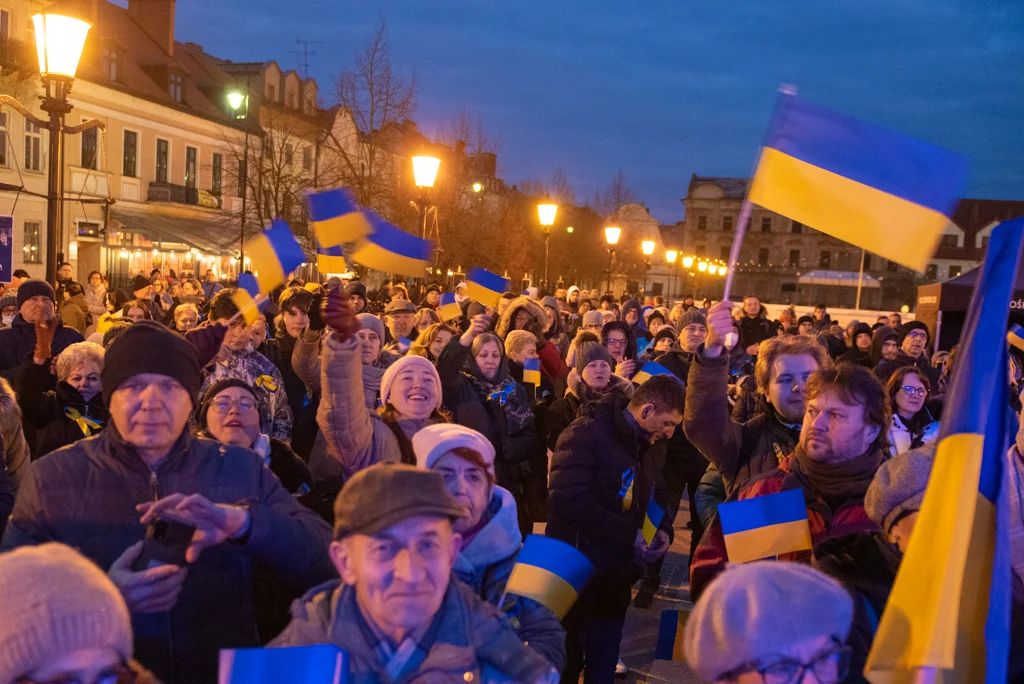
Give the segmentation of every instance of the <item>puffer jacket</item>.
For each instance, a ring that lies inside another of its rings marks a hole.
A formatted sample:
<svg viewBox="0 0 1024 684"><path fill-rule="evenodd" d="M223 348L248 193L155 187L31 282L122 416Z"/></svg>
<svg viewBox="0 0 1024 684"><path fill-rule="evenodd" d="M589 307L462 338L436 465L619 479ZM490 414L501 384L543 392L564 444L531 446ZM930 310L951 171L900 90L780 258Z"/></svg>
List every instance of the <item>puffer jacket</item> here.
<svg viewBox="0 0 1024 684"><path fill-rule="evenodd" d="M609 384L604 392L598 393L585 384L582 378L574 367L567 379L569 386L564 397L554 402L551 406L551 418L549 422L549 431L547 439L548 448L553 451L561 434L579 415L580 409L585 402L599 400L610 393L630 400L634 392L633 384L629 381L614 374L610 376Z"/></svg>
<svg viewBox="0 0 1024 684"><path fill-rule="evenodd" d="M0 330L0 375L14 383L20 370L28 355L34 351L36 342L34 324L28 323L19 313L13 321L10 328ZM58 317L56 330L51 348L51 354L54 358L73 343L85 341L78 331L64 325Z"/></svg>
<svg viewBox="0 0 1024 684"><path fill-rule="evenodd" d="M266 340L260 345L259 350L278 370L283 380L288 404L292 414L291 447L301 458L308 459L313 446L316 432L316 414L319 402L318 395L310 391L303 380L295 371L292 364L292 358L297 341L283 330L279 330L274 338Z"/></svg>
<svg viewBox="0 0 1024 684"><path fill-rule="evenodd" d="M99 432L107 422L109 416L102 392L98 392L88 403L77 390L66 382L58 382L55 390L44 390L52 381L48 363L39 365L29 361L24 365L18 387L18 399L24 416L36 429L35 443L32 447L32 453L38 458L71 443ZM76 412L80 418L72 417Z"/></svg>
<svg viewBox="0 0 1024 684"><path fill-rule="evenodd" d="M437 633L425 657L416 670L401 677L402 684L433 684L462 682L487 683L554 681L558 675L548 660L523 643L497 609L475 595L469 587L453 579L449 584L439 611ZM335 644L349 655L352 681L388 684L394 682L377 655L374 644L367 639L363 626L366 622L357 604L354 587L333 580L311 590L292 605L292 621L282 634L271 643L272 648L324 644Z"/></svg>
<svg viewBox="0 0 1024 684"><path fill-rule="evenodd" d="M922 408L909 422L904 420L898 413L893 413L888 433L893 455L900 454L910 450L935 441L938 437L941 425L939 421L935 420L927 408Z"/></svg>
<svg viewBox="0 0 1024 684"><path fill-rule="evenodd" d="M209 548L191 565L178 602L168 614L132 615L136 658L167 684L217 682L218 649L254 646L258 643L252 608L252 569L255 561L273 568L282 578L308 588L337 575L326 553L332 530L322 519L296 502L254 452L195 437L186 429L156 470L152 470L110 424L99 435L77 441L34 462L31 473L22 483L13 513L2 541L4 550L56 540L76 548L102 568L107 568L129 547L146 536L136 505L177 492L201 494L214 503L248 502L252 522L246 539Z"/></svg>
<svg viewBox="0 0 1024 684"><path fill-rule="evenodd" d="M505 597L505 587L510 576L523 540L518 524L518 516L515 499L508 490L495 485L486 514L489 519L458 556L452 570L453 574L481 598L510 617L520 638L546 658L556 669L561 670L565 664L565 634L557 617L545 606L524 597L512 596Z"/></svg>
<svg viewBox="0 0 1024 684"><path fill-rule="evenodd" d="M212 385L218 381L227 378L241 379L253 387L260 387L266 392L269 406L269 424L261 424L261 431L273 437L287 442L291 442L293 418L285 383L279 370L267 357L248 346L240 352L235 352L222 348L215 361L206 371L200 391L200 396Z"/></svg>
<svg viewBox="0 0 1024 684"><path fill-rule="evenodd" d="M543 332L548 326L546 313L540 304L528 296L521 296L511 301L508 307L498 320L495 326L495 332L502 340L506 339L509 332L515 328L515 321L519 311L524 310L529 313L532 319L525 329L531 330L535 327ZM543 374L555 381L555 389L556 393L564 392L564 386L557 382L565 378L568 374L569 370L564 361L558 345L549 343L546 339L538 339L537 351L541 362L541 369Z"/></svg>

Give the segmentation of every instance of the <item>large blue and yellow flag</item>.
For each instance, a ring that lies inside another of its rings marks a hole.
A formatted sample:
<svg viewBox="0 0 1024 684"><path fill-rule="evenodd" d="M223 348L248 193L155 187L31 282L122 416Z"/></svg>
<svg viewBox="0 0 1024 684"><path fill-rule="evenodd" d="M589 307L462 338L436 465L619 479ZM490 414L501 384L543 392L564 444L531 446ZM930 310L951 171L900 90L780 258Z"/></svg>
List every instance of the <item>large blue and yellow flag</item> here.
<svg viewBox="0 0 1024 684"><path fill-rule="evenodd" d="M269 301L265 296L260 303L261 292L256 277L249 273L244 273L239 276L237 289L230 297L239 310L247 325L253 325L263 309Z"/></svg>
<svg viewBox="0 0 1024 684"><path fill-rule="evenodd" d="M510 288L510 280L482 268L475 267L470 269L466 276L467 294L471 299L492 308L496 308L502 294Z"/></svg>
<svg viewBox="0 0 1024 684"><path fill-rule="evenodd" d="M284 681L293 684L347 684L350 680L349 655L334 645L314 645L297 647L267 648L226 649L220 651L218 680L219 684L277 684Z"/></svg>
<svg viewBox="0 0 1024 684"><path fill-rule="evenodd" d="M319 272L338 274L347 272L347 264L344 255L343 249L341 245L337 245L330 247L317 246L317 267Z"/></svg>
<svg viewBox="0 0 1024 684"><path fill-rule="evenodd" d="M721 504L718 511L729 563L744 563L789 553L812 549L812 544L803 489L795 489Z"/></svg>
<svg viewBox="0 0 1024 684"><path fill-rule="evenodd" d="M966 157L807 102L787 93L781 95L760 156L747 199L754 203L905 266L923 272L936 249L966 183L968 167Z"/></svg>
<svg viewBox="0 0 1024 684"><path fill-rule="evenodd" d="M359 239L370 233L372 228L366 216L359 208L349 190L339 188L307 195L310 220L318 243L322 247L330 248Z"/></svg>
<svg viewBox="0 0 1024 684"><path fill-rule="evenodd" d="M647 361L641 368L639 372L637 372L632 381L638 385L643 384L656 375L673 375L671 371L664 366L653 361Z"/></svg>
<svg viewBox="0 0 1024 684"><path fill-rule="evenodd" d="M935 458L924 500L877 631L864 673L873 684L910 681L921 674L931 674L935 682L993 683L1006 681L1010 634L1011 576L1009 551L1007 498L1003 466L1012 435L1008 398L1006 324L1024 238L1024 218L995 226L966 320L951 391L947 394Z"/></svg>
<svg viewBox="0 0 1024 684"><path fill-rule="evenodd" d="M440 305L438 309L438 313L442 321L446 322L458 319L463 315L462 309L457 302L454 293L442 293L440 300Z"/></svg>
<svg viewBox="0 0 1024 684"><path fill-rule="evenodd" d="M506 593L530 598L546 606L560 619L568 612L591 577L594 568L589 560L573 546L549 537L538 535L530 535L523 544L506 585Z"/></svg>
<svg viewBox="0 0 1024 684"><path fill-rule="evenodd" d="M245 250L251 261L252 267L261 293L268 293L279 285L283 284L288 274L296 270L307 259L301 246L294 236L287 222L279 218L273 220L270 226L245 244Z"/></svg>
<svg viewBox="0 0 1024 684"><path fill-rule="evenodd" d="M370 268L412 277L422 276L430 259L432 248L431 242L408 233L384 220L375 214L366 212L374 232L367 235L357 243L351 255L352 260Z"/></svg>

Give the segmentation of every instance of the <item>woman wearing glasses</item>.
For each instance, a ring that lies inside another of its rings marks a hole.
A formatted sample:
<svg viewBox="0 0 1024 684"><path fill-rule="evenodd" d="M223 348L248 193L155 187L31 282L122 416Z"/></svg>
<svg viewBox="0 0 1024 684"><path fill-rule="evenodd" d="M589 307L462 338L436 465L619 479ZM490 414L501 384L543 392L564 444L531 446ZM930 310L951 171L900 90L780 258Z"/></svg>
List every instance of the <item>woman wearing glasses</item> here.
<svg viewBox="0 0 1024 684"><path fill-rule="evenodd" d="M889 438L894 454L899 454L935 440L938 436L940 425L925 406L931 387L929 381L916 366L899 368L888 381L887 390L892 411L892 418L889 431Z"/></svg>

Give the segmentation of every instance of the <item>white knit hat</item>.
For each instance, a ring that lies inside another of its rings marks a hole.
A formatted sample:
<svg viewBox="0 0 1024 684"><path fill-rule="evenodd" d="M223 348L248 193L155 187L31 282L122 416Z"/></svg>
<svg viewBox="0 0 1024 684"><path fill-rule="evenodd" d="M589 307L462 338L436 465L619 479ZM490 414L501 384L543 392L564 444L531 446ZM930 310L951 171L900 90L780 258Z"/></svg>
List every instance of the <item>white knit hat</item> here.
<svg viewBox="0 0 1024 684"><path fill-rule="evenodd" d="M478 453L491 475L495 474L494 468L495 450L489 440L480 433L468 427L451 423L441 423L422 428L412 438L412 444L416 457L418 468L430 470L443 455L456 448L466 448Z"/></svg>
<svg viewBox="0 0 1024 684"><path fill-rule="evenodd" d="M433 409L440 409L442 404L442 385L435 367L428 359L415 355L408 355L402 357L389 366L382 376L380 388L381 402L388 405L392 386L399 373L411 366L419 366L424 369L428 369L433 375L435 383L436 404Z"/></svg>

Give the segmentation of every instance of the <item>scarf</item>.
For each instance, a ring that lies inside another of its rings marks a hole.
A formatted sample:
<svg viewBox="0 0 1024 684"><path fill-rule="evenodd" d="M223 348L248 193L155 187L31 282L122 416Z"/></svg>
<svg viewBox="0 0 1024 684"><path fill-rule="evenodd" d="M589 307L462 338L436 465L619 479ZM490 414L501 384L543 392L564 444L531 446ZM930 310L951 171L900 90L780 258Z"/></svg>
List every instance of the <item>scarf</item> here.
<svg viewBox="0 0 1024 684"><path fill-rule="evenodd" d="M506 421L506 434L515 435L529 425L533 420L533 412L529 401L524 401L516 391L518 384L513 378L506 374L503 380L497 383L492 383L474 374L464 373L465 377L469 379L477 393L487 403L495 404L505 413Z"/></svg>
<svg viewBox="0 0 1024 684"><path fill-rule="evenodd" d="M799 470L809 482L813 490L825 499L830 508L834 511L845 502L852 500L862 500L875 474L883 459L883 451L875 446L868 452L851 460L838 463L821 463L808 458L801 446L797 445L793 455Z"/></svg>
<svg viewBox="0 0 1024 684"><path fill-rule="evenodd" d="M374 406L367 404L369 408L374 408L380 395L380 389L381 381L386 369L373 365L362 365L362 372L363 389L368 399L372 395L374 398Z"/></svg>
<svg viewBox="0 0 1024 684"><path fill-rule="evenodd" d="M577 370L573 367L566 380L568 387L567 393L573 393L583 404L593 401L597 401L609 394L616 394L628 399L632 397L634 390L632 383L619 376L611 375L607 386L603 389L595 389L585 383Z"/></svg>

